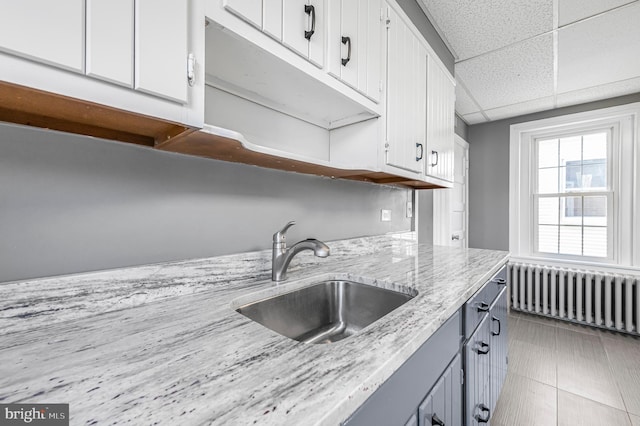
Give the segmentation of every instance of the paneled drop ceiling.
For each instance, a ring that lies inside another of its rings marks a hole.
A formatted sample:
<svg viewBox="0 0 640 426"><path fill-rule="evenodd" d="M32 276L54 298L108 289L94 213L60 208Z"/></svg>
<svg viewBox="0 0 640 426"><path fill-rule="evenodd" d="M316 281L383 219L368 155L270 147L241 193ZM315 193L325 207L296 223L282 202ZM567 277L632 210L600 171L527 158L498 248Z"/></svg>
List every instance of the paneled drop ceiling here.
<svg viewBox="0 0 640 426"><path fill-rule="evenodd" d="M457 87L456 112L470 125L566 106L640 92L640 0L417 0L454 55Z"/></svg>

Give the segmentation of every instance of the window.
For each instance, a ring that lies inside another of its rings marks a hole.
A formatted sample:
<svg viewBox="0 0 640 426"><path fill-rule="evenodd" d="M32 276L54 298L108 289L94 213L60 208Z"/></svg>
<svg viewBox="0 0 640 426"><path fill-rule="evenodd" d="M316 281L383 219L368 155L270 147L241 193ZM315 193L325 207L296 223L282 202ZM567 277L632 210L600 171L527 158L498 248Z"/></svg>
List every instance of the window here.
<svg viewBox="0 0 640 426"><path fill-rule="evenodd" d="M636 218L640 216L640 148L637 142L640 103L598 110L518 124L511 125L509 195L509 242L512 258L522 260L546 258L549 264L606 264L617 268L640 266L640 228Z"/></svg>
<svg viewBox="0 0 640 426"><path fill-rule="evenodd" d="M534 252L541 253L612 259L611 243L613 192L609 184L608 171L612 169L611 146L611 132L608 128L592 132L543 138L535 140L535 181L536 187L532 194L534 210Z"/></svg>

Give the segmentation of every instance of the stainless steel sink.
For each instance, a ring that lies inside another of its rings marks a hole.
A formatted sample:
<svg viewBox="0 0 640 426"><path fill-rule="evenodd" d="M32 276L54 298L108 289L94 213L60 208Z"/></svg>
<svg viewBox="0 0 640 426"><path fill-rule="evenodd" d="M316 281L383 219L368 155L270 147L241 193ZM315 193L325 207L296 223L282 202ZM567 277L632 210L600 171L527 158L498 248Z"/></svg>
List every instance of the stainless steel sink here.
<svg viewBox="0 0 640 426"><path fill-rule="evenodd" d="M345 280L329 280L283 294L241 306L236 311L270 329L290 338L307 343L328 343L335 342L350 336L412 299L418 292L410 294Z"/></svg>

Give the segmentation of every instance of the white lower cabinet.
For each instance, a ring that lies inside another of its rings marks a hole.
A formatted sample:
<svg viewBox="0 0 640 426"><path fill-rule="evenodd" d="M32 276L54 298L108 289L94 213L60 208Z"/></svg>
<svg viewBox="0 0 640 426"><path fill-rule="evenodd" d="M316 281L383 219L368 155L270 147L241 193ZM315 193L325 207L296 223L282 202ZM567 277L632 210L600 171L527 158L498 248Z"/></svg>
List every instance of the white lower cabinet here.
<svg viewBox="0 0 640 426"><path fill-rule="evenodd" d="M0 50L23 57L81 73L84 71L85 0L59 0L55 1L47 0L0 0Z"/></svg>

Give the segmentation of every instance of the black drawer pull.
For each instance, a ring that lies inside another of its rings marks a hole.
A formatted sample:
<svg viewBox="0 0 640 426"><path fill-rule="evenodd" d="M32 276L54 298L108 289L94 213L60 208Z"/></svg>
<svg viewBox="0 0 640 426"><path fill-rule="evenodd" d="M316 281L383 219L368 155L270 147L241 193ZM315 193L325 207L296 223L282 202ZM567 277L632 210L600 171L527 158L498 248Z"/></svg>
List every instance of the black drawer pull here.
<svg viewBox="0 0 640 426"><path fill-rule="evenodd" d="M479 344L479 348L476 349L477 353L480 354L488 354L490 350L490 345L485 342L480 342Z"/></svg>
<svg viewBox="0 0 640 426"><path fill-rule="evenodd" d="M445 426L445 424L435 413L432 415L431 424L433 426Z"/></svg>
<svg viewBox="0 0 640 426"><path fill-rule="evenodd" d="M506 285L506 280L503 278L497 278L492 281L499 285Z"/></svg>
<svg viewBox="0 0 640 426"><path fill-rule="evenodd" d="M493 331L490 333L494 336L499 336L501 333L501 323L500 319L494 316L492 317L492 321L494 321L498 323L498 331L496 332Z"/></svg>
<svg viewBox="0 0 640 426"><path fill-rule="evenodd" d="M482 417L479 413L474 416L477 422L480 423L488 423L491 413L489 408L483 404L480 404L479 408L483 413L487 413L485 417Z"/></svg>
<svg viewBox="0 0 640 426"><path fill-rule="evenodd" d="M477 311L480 312L488 312L490 307L489 304L488 304L484 302L480 302L477 307Z"/></svg>

